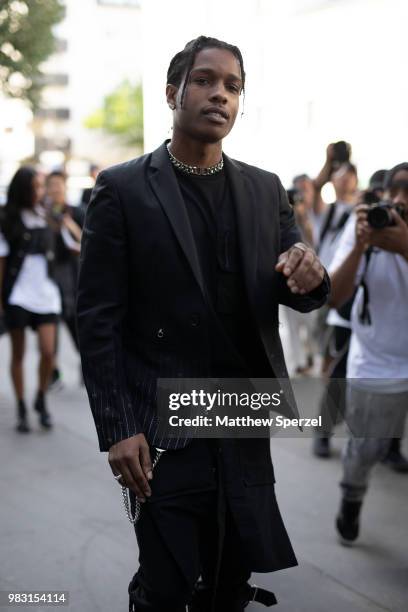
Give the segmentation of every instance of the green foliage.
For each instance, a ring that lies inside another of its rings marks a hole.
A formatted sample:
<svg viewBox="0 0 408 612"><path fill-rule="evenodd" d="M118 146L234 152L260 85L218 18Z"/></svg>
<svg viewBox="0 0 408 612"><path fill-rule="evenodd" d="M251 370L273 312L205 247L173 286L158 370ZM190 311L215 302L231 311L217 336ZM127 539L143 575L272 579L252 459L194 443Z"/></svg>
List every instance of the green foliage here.
<svg viewBox="0 0 408 612"><path fill-rule="evenodd" d="M41 86L41 71L39 67L55 49L56 40L51 28L63 18L65 10L59 0L0 0L0 85L5 94L25 99L34 107L38 105Z"/></svg>
<svg viewBox="0 0 408 612"><path fill-rule="evenodd" d="M141 84L133 85L127 80L122 83L112 92L104 98L102 108L97 110L85 120L85 126L91 129L101 129L110 134L117 135L124 144L143 148L143 96Z"/></svg>

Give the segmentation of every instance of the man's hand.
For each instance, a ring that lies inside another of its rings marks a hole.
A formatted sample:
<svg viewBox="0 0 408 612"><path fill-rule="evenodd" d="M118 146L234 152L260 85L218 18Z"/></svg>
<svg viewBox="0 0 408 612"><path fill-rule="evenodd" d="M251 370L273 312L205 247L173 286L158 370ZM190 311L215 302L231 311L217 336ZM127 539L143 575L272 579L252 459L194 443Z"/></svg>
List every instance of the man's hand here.
<svg viewBox="0 0 408 612"><path fill-rule="evenodd" d="M287 283L292 293L303 295L310 292L321 284L323 280L325 271L320 261L313 250L302 243L295 243L290 249L279 256L279 261L275 268L276 271L281 272L287 277Z"/></svg>
<svg viewBox="0 0 408 612"><path fill-rule="evenodd" d="M376 247L381 249L402 255L406 259L408 259L408 226L399 214L393 209L389 210L393 218L395 225L379 230L371 230L371 244Z"/></svg>
<svg viewBox="0 0 408 612"><path fill-rule="evenodd" d="M148 445L144 434L139 434L130 438L121 441L110 448L109 453L108 460L114 476L121 474L119 481L120 484L132 490L140 501L145 502L147 497L151 497L151 490L148 483L153 477L152 468L152 464Z"/></svg>
<svg viewBox="0 0 408 612"><path fill-rule="evenodd" d="M356 238L358 246L364 251L368 246L373 246L387 251L399 254L408 259L408 226L398 213L392 208L389 213L392 215L395 225L377 230L372 228L367 221L367 214L369 206L362 204L356 208L357 217L356 230Z"/></svg>
<svg viewBox="0 0 408 612"><path fill-rule="evenodd" d="M356 208L356 250L362 254L371 244L371 234L372 230L367 220L367 213L370 207L366 204L359 204Z"/></svg>

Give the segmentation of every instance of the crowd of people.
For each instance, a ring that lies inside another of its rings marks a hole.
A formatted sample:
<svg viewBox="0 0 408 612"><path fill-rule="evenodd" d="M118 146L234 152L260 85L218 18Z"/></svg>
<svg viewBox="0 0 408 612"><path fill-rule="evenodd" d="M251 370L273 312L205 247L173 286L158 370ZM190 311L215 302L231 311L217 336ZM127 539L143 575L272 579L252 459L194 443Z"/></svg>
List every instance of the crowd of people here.
<svg viewBox="0 0 408 612"><path fill-rule="evenodd" d="M357 539L361 509L372 467L381 460L398 472L408 472L408 461L400 450L408 401L408 163L403 163L389 170L381 169L374 172L365 191L358 190L358 175L349 143L339 142L328 145L324 166L314 179L306 174L296 176L287 193L304 242L314 248L331 277L332 289L329 305L304 315L286 307L285 312L296 375L321 375L326 383L318 408L323 424L313 439L313 453L320 458L330 458L333 429L345 418L351 434L343 454L342 498L336 527L345 542ZM79 350L75 308L81 233L92 189L85 189L78 207L67 204L66 174L58 169L46 175L26 165L17 171L9 185L6 205L0 209L0 329L9 333L11 344L11 360L10 371L16 400L18 433L28 433L30 429L24 382L25 329L29 327L37 333L39 355L38 386L34 404L41 426L49 430L53 424L46 400L47 390L60 386L62 377L58 359L58 329L61 322L65 323L75 349ZM330 182L336 195L333 203L325 204L321 190ZM99 169L92 165L91 176L95 179Z"/></svg>
<svg viewBox="0 0 408 612"><path fill-rule="evenodd" d="M17 170L9 185L6 204L0 210L0 318L2 331L8 331L11 343L11 359L10 370L17 407L17 421L16 428L19 433L27 433L31 430L28 413L24 381L25 330L30 327L38 336L39 363L37 392L34 402L34 409L38 414L40 426L50 430L53 424L46 400L47 391L53 387L61 387L61 373L58 364L58 331L61 321L66 325L74 346L78 351L78 337L75 318L76 290L82 229L86 207L90 194L88 189L84 191L79 207L67 204L66 174L61 170L54 170L47 175L29 166L23 166Z"/></svg>
<svg viewBox="0 0 408 612"><path fill-rule="evenodd" d="M330 275L332 286L328 306L308 315L287 312L290 343L299 347L296 372L307 375L313 362L310 345L317 346L321 356L321 372L326 383L319 410L323 425L314 438L313 451L318 458L330 458L333 429L345 418L350 434L343 452L342 498L336 524L343 543L352 543L358 536L361 510L372 468L381 460L397 472L408 473L408 460L400 450L408 403L408 163L402 163L388 170L380 169L372 173L367 190L359 191L357 169L351 161L351 146L345 141L328 145L325 164L316 179L303 175L295 177L289 195L294 204L295 214L305 240L313 246ZM327 206L321 199L322 188L330 181L334 186L335 201ZM299 339L302 326L306 342L302 344Z"/></svg>

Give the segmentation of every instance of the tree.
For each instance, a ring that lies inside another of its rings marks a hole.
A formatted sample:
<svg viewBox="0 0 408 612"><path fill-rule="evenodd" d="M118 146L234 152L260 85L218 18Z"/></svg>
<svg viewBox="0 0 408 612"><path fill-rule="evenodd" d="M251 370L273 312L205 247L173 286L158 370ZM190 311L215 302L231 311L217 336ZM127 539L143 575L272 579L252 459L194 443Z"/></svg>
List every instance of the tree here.
<svg viewBox="0 0 408 612"><path fill-rule="evenodd" d="M54 51L56 40L51 28L63 18L65 11L64 7L59 0L0 0L0 84L3 91L8 95L25 99L34 107L38 106L41 87L41 80L42 74L40 66Z"/></svg>
<svg viewBox="0 0 408 612"><path fill-rule="evenodd" d="M132 85L127 79L112 92L104 98L102 107L96 111L85 120L85 126L91 129L101 129L110 134L117 135L125 145L136 146L143 148L143 94L141 84Z"/></svg>

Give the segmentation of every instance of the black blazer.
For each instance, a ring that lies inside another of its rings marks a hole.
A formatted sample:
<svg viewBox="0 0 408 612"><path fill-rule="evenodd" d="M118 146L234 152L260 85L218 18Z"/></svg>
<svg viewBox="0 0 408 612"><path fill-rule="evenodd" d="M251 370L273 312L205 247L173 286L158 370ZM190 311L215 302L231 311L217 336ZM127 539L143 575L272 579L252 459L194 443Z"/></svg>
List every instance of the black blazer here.
<svg viewBox="0 0 408 612"><path fill-rule="evenodd" d="M84 377L102 451L121 440L141 432L145 434L150 444L165 448L181 448L189 442L185 439L168 439L160 428L155 412L157 377L178 377L195 378L211 376L210 362L209 329L215 317L207 298L188 216L164 142L155 152L102 171L98 176L86 215L81 249L77 315L80 346ZM282 184L276 175L224 156L235 205L244 276L250 304L271 368L271 376L277 377L290 402L292 397L278 331L278 304L284 304L304 313L319 307L326 301L329 288L327 273L321 286L306 296L294 295L289 290L283 275L274 271L279 254L301 239Z"/></svg>

